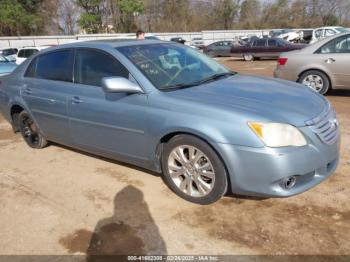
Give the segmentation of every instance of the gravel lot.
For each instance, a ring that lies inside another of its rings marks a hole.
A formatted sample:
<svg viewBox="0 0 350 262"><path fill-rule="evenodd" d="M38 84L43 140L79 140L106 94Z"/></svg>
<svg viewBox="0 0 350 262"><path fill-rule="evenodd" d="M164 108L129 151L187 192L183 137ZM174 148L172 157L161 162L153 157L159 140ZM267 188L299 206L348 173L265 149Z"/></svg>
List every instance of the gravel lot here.
<svg viewBox="0 0 350 262"><path fill-rule="evenodd" d="M342 147L340 164L335 174L325 182L313 189L301 195L286 199L270 199L262 200L238 197L227 197L210 206L199 206L186 202L179 198L166 187L159 176L137 168L101 158L57 145L52 145L44 150L33 150L26 146L19 134L13 134L8 124L0 117L0 233L1 237L0 254L43 254L47 255L60 254L203 254L350 254L350 123L350 92L341 91L327 96L337 110L342 129ZM222 62L238 72L272 77L275 61L246 62L230 59L218 59Z"/></svg>

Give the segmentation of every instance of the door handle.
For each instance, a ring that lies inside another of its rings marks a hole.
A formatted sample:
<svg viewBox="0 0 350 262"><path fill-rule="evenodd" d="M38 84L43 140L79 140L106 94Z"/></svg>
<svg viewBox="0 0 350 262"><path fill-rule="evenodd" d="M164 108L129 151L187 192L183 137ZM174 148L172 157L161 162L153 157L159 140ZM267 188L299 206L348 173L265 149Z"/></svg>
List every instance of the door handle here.
<svg viewBox="0 0 350 262"><path fill-rule="evenodd" d="M55 104L56 102L56 100L52 99L48 99L48 103L51 104Z"/></svg>
<svg viewBox="0 0 350 262"><path fill-rule="evenodd" d="M28 95L32 94L32 89L31 89L27 87L25 87L23 91L23 93L27 94Z"/></svg>
<svg viewBox="0 0 350 262"><path fill-rule="evenodd" d="M329 64L330 64L335 62L336 60L332 58L328 58L328 59L324 61Z"/></svg>
<svg viewBox="0 0 350 262"><path fill-rule="evenodd" d="M71 101L72 101L72 104L79 104L83 102L78 96L74 96Z"/></svg>

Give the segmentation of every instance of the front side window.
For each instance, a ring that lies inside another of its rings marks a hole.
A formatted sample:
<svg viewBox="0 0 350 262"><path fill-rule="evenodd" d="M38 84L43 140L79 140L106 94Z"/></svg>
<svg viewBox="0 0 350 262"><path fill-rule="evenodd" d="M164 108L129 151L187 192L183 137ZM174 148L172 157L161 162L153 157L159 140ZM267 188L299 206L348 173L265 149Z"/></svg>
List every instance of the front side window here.
<svg viewBox="0 0 350 262"><path fill-rule="evenodd" d="M116 49L130 60L152 83L157 88L163 90L168 90L188 85L194 85L211 77L223 74L229 74L230 71L212 59L201 53L191 48L170 43L164 43L160 44L153 44L130 46L120 47Z"/></svg>
<svg viewBox="0 0 350 262"><path fill-rule="evenodd" d="M90 49L82 49L76 51L75 70L75 82L81 84L95 86L101 86L102 78L107 77L120 77L129 78L129 73L127 69L115 58L110 55L103 52L98 51Z"/></svg>
<svg viewBox="0 0 350 262"><path fill-rule="evenodd" d="M350 53L350 36L344 36L334 39L323 46L318 50L317 49L316 53L324 54L337 53Z"/></svg>
<svg viewBox="0 0 350 262"><path fill-rule="evenodd" d="M277 41L273 39L269 39L268 42L268 46L271 47L276 47L277 45Z"/></svg>
<svg viewBox="0 0 350 262"><path fill-rule="evenodd" d="M63 51L58 51L41 55L35 58L30 65L26 73L26 77L30 77L35 78L50 80L70 82L72 81L73 63L73 51L69 50L61 50Z"/></svg>

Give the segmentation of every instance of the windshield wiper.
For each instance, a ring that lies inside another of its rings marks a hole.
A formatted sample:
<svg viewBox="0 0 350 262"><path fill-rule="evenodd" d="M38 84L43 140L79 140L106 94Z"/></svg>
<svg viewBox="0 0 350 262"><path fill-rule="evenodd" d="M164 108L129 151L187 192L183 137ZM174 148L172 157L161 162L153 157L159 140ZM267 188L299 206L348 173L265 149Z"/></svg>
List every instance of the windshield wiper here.
<svg viewBox="0 0 350 262"><path fill-rule="evenodd" d="M237 74L233 72L227 72L225 73L215 74L210 77L209 77L198 82L198 84L202 84L212 81L214 81L221 78L231 76Z"/></svg>
<svg viewBox="0 0 350 262"><path fill-rule="evenodd" d="M158 89L162 90L167 90L182 89L189 88L195 86L196 86L212 81L214 81L223 77L231 76L237 74L233 72L228 72L224 73L216 74L202 80L194 82L187 84L178 84L170 86L165 86L161 88Z"/></svg>

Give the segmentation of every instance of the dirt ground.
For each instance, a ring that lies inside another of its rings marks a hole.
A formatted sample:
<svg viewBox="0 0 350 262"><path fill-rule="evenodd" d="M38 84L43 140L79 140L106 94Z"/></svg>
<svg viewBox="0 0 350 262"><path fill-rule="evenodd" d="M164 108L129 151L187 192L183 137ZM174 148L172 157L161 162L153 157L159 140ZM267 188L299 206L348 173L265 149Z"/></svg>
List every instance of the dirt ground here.
<svg viewBox="0 0 350 262"><path fill-rule="evenodd" d="M20 135L12 133L9 125L1 117L0 122L0 231L1 238L0 254L44 255L73 254L212 254L346 254L350 255L350 117L350 92L341 91L327 96L336 108L342 128L342 143L340 164L335 174L322 184L303 194L288 199L271 199L261 200L238 197L226 197L211 206L200 206L189 203L179 198L164 185L160 177L152 173L116 162L103 159L57 145L52 145L42 150L31 150L22 140ZM272 61L245 62L231 59L219 59L236 71L248 74L271 76L276 63Z"/></svg>

